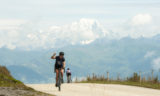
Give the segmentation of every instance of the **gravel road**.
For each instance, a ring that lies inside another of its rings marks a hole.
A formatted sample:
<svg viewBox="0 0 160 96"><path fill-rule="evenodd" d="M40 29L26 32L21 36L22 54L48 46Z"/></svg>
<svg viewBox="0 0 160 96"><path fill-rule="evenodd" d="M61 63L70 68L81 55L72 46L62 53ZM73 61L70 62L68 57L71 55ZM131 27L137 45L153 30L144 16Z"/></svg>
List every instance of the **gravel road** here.
<svg viewBox="0 0 160 96"><path fill-rule="evenodd" d="M39 91L45 92L46 93L53 94L57 96L160 96L160 90L151 89L147 88L138 87L134 86L121 85L109 84L85 84L77 83L79 84L75 83L76 84L72 83L74 84L63 84L62 87L62 91L60 92L59 93L58 88L56 88L54 84L27 84L27 86L31 87Z"/></svg>

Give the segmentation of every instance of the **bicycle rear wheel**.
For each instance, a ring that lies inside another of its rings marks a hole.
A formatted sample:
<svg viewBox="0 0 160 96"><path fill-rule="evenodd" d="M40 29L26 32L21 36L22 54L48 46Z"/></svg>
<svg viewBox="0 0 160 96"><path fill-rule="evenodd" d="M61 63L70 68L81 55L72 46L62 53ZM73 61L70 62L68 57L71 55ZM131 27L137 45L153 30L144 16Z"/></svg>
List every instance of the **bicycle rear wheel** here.
<svg viewBox="0 0 160 96"><path fill-rule="evenodd" d="M71 83L71 74L69 77L69 83Z"/></svg>

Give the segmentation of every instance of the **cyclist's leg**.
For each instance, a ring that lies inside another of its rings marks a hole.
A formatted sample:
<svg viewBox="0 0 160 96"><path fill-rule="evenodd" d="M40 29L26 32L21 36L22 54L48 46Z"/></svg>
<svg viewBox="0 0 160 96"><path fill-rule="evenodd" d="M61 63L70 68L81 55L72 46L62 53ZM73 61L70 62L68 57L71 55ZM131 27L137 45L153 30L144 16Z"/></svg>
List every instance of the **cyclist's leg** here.
<svg viewBox="0 0 160 96"><path fill-rule="evenodd" d="M56 85L58 81L58 69L56 69Z"/></svg>
<svg viewBox="0 0 160 96"><path fill-rule="evenodd" d="M71 83L71 73L69 76L69 83Z"/></svg>
<svg viewBox="0 0 160 96"><path fill-rule="evenodd" d="M61 74L63 78L63 75L64 69L61 69Z"/></svg>
<svg viewBox="0 0 160 96"><path fill-rule="evenodd" d="M63 84L63 75L64 69L61 69L61 72L62 82Z"/></svg>
<svg viewBox="0 0 160 96"><path fill-rule="evenodd" d="M72 83L72 78L70 74L70 80Z"/></svg>
<svg viewBox="0 0 160 96"><path fill-rule="evenodd" d="M69 83L69 77L67 72L67 83Z"/></svg>

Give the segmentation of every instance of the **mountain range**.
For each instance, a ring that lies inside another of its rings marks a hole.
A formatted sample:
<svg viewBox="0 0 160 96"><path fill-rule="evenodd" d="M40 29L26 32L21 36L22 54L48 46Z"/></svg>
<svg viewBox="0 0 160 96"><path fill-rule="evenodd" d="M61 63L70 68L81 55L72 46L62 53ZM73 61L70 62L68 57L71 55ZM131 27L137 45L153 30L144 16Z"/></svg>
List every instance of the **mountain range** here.
<svg viewBox="0 0 160 96"><path fill-rule="evenodd" d="M141 37L136 39L130 38L132 37L127 37L115 40L107 39L106 37L97 39L91 43L87 44L68 45L61 48L46 49L34 50L29 50L15 49L11 50L4 47L0 49L0 63L1 65L5 65L10 70L12 75L17 79L21 80L25 83L47 83L54 82L55 75L54 72L53 68L54 64L54 60L49 59L55 51L58 55L58 52L63 51L65 52L66 64L66 68L70 68L71 69L73 74L73 78L76 77L82 78L92 74L93 73L100 75L104 74L105 75L107 71L110 72L110 78L116 78L117 74L120 74L121 78L124 78L131 75L133 72L137 72L141 71L143 76L147 76L151 74L151 69L155 70L155 75L159 74L157 69L160 69L160 62L154 62L155 60L160 58L160 43L159 45L160 39L160 35L156 35L156 36L148 38Z"/></svg>

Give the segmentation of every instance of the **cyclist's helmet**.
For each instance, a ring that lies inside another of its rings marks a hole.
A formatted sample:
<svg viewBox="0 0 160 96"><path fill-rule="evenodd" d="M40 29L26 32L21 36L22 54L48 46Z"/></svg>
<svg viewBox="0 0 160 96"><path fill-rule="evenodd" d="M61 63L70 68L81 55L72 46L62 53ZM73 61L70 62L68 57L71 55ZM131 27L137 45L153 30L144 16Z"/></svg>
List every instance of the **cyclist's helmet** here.
<svg viewBox="0 0 160 96"><path fill-rule="evenodd" d="M64 54L64 52L59 52L59 55L63 56Z"/></svg>
<svg viewBox="0 0 160 96"><path fill-rule="evenodd" d="M67 70L70 70L70 68L67 68Z"/></svg>

